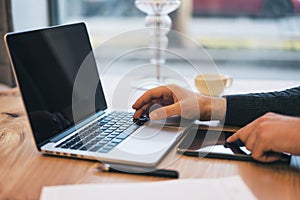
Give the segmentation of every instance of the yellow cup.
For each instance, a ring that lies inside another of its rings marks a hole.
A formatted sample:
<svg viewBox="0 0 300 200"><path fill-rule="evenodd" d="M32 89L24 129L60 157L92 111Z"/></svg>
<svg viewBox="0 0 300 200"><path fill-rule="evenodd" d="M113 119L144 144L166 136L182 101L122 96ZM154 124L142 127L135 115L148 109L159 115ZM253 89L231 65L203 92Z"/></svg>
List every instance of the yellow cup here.
<svg viewBox="0 0 300 200"><path fill-rule="evenodd" d="M232 86L233 80L230 76L228 76L220 74L200 74L195 76L195 85L199 92L205 95L212 96L219 96L223 94L225 88L228 88Z"/></svg>

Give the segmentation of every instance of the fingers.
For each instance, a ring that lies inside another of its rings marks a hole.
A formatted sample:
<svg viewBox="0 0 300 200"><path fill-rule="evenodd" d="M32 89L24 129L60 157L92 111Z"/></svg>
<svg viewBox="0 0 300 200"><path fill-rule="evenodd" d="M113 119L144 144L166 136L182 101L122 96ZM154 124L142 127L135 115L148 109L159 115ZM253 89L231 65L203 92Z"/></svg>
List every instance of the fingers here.
<svg viewBox="0 0 300 200"><path fill-rule="evenodd" d="M226 140L229 144L230 143L234 142L240 139L245 145L247 149L247 150L252 151L252 150L257 139L257 134L254 132L256 132L255 128L253 131L252 127L244 127L238 131Z"/></svg>
<svg viewBox="0 0 300 200"><path fill-rule="evenodd" d="M173 103L174 103L173 93L171 89L169 88L172 86L162 86L147 91L133 104L132 108L135 109L136 109L136 111L133 117L135 118L133 119L137 119L142 116L148 113L150 108L155 104L158 104L163 106L172 104Z"/></svg>
<svg viewBox="0 0 300 200"><path fill-rule="evenodd" d="M171 105L163 107L160 106L160 108L154 109L153 110L149 115L150 119L153 120L161 120L171 116L178 115L182 114L181 113L180 108L180 104L178 103L176 103ZM134 113L134 119L138 119L139 117L143 116L148 113L149 109L150 111L152 106L153 108L154 103L150 102L139 109Z"/></svg>
<svg viewBox="0 0 300 200"><path fill-rule="evenodd" d="M272 152L272 149L266 144L269 144L265 140L265 138L258 137L258 134L262 134L256 130L252 132L245 132L248 131L244 129L242 130L237 132L229 138L228 137L227 142L231 143L239 139L243 142L244 142L246 147L250 152L251 150L251 155L254 159L259 161L262 162L273 162L278 160L282 157L280 153Z"/></svg>
<svg viewBox="0 0 300 200"><path fill-rule="evenodd" d="M281 159L282 158L282 154L274 152L266 152L268 153L264 153L263 152L262 157L258 158L254 158L253 156L253 158L262 162L266 162L268 163L277 161Z"/></svg>
<svg viewBox="0 0 300 200"><path fill-rule="evenodd" d="M273 162L278 160L281 158L281 154L279 153L274 152L272 148L272 136L270 133L269 129L270 127L269 120L275 117L271 114L266 114L246 126L238 131L230 137L227 140L227 142L231 143L239 139L243 142L244 142L246 147L250 152L251 150L251 156L255 159L262 162Z"/></svg>
<svg viewBox="0 0 300 200"><path fill-rule="evenodd" d="M244 143L246 147L246 149L252 152L255 148L255 145L257 141L257 134L252 132L252 133L249 134L247 138L243 139L241 139Z"/></svg>
<svg viewBox="0 0 300 200"><path fill-rule="evenodd" d="M161 99L154 99L149 102L138 109L136 111L134 114L133 118L136 119L149 113L163 106L169 105L174 102L173 101L169 99L164 99L165 98Z"/></svg>
<svg viewBox="0 0 300 200"><path fill-rule="evenodd" d="M228 138L227 138L226 142L230 143L234 142L238 140L240 136L239 137L239 132L234 133L232 136L231 136Z"/></svg>
<svg viewBox="0 0 300 200"><path fill-rule="evenodd" d="M228 138L227 138L226 142L231 143L236 141L240 139L241 140L244 142L242 138L247 138L249 134L249 131L247 127L245 127L239 130L231 136Z"/></svg>
<svg viewBox="0 0 300 200"><path fill-rule="evenodd" d="M171 105L163 107L162 107L153 111L149 114L150 119L153 120L161 120L166 118L169 117L176 115L181 115L181 112L180 103L176 103Z"/></svg>
<svg viewBox="0 0 300 200"><path fill-rule="evenodd" d="M167 98L163 96L169 96L171 92L167 87L164 86L160 86L162 87L159 87L149 90L142 95L133 105L132 108L137 110L144 106L145 105L149 103L155 99L160 99Z"/></svg>
<svg viewBox="0 0 300 200"><path fill-rule="evenodd" d="M241 139L244 143L250 135L255 129L257 125L258 121L259 120L256 120L251 123L247 125L239 130L234 134L227 139L226 141L229 143L231 143L237 141L239 139Z"/></svg>
<svg viewBox="0 0 300 200"><path fill-rule="evenodd" d="M263 162L273 162L279 160L282 156L281 154L276 152L272 152L271 149L267 148L263 143L263 141L256 141L256 143L253 148L251 155L254 159Z"/></svg>
<svg viewBox="0 0 300 200"><path fill-rule="evenodd" d="M148 103L142 106L142 107L135 111L134 115L133 116L134 120L135 119L141 118L140 117L145 115L147 114L149 109L152 105L151 101L150 103Z"/></svg>

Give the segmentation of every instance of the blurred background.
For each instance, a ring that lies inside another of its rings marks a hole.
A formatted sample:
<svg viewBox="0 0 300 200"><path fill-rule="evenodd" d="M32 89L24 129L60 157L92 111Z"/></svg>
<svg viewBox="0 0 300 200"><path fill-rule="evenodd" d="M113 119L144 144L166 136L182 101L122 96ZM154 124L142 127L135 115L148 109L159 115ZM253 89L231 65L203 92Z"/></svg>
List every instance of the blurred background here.
<svg viewBox="0 0 300 200"><path fill-rule="evenodd" d="M222 73L228 74L239 79L268 79L291 80L300 80L300 0L182 0L181 8L170 15L173 20L173 29L182 32L200 43L208 52ZM123 32L144 27L144 14L135 7L133 0L30 0L24 1L12 0L12 7L15 30L23 30L50 25L55 25L83 21L87 24L94 48L108 39ZM190 59L196 59L191 55Z"/></svg>

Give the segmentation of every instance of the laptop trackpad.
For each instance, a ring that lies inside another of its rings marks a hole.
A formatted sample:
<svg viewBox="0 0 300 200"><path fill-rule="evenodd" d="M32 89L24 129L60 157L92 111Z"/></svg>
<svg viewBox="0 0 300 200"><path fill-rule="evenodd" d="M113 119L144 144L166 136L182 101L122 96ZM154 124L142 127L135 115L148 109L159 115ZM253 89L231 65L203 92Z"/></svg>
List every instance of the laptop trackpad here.
<svg viewBox="0 0 300 200"><path fill-rule="evenodd" d="M134 133L126 140L118 146L118 149L129 153L140 154L150 153L154 153L158 151L164 150L170 147L170 145L176 141L177 137L181 134L183 129L182 128L174 127L170 127L150 126L143 126Z"/></svg>

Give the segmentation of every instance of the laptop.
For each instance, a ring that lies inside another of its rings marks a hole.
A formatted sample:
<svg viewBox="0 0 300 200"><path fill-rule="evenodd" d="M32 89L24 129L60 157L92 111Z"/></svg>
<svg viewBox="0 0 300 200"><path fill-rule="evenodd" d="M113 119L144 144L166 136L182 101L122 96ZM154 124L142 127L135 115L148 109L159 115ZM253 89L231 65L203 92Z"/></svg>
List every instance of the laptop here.
<svg viewBox="0 0 300 200"><path fill-rule="evenodd" d="M114 111L108 108L96 64L85 23L72 24L14 33L10 33L5 36L5 40L17 82L20 89L33 136L38 150L44 154L84 159L99 160L103 162L150 167L157 165L167 153L185 133L186 128L180 127L162 127L136 123L133 120L133 112L127 111ZM85 77L80 86L75 89L76 81L83 62L87 68ZM73 113L75 107L76 114Z"/></svg>

